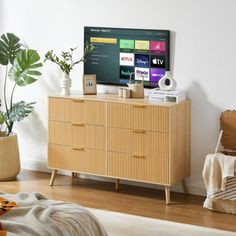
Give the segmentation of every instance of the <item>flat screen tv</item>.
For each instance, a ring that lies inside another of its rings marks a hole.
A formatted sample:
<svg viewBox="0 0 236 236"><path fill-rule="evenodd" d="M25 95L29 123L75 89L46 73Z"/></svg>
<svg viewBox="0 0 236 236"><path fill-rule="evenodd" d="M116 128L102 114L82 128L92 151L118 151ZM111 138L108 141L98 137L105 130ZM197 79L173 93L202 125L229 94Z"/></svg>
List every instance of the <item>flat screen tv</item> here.
<svg viewBox="0 0 236 236"><path fill-rule="evenodd" d="M149 88L158 87L158 82L163 76L166 70L169 70L170 62L169 58L170 42L170 31L166 30L133 29L123 28L91 27L86 26L84 29L84 42L90 42L95 46L95 50L84 64L84 74L96 74L97 84L118 85L120 86L125 85L129 80L131 72L132 74L132 79L136 81L144 80L144 86Z"/></svg>

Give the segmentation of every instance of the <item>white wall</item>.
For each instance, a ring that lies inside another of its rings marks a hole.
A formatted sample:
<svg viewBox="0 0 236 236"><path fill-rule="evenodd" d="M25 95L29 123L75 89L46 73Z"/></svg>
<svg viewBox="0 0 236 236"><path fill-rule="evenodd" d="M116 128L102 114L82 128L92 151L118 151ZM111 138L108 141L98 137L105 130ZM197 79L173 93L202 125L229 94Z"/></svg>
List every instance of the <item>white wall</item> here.
<svg viewBox="0 0 236 236"><path fill-rule="evenodd" d="M172 31L172 45L171 50L173 74L178 83L178 87L186 89L188 97L192 100L192 133L191 158L192 174L188 181L189 186L203 187L201 173L206 153L213 152L218 132L218 119L220 112L228 108L234 108L236 97L235 93L236 83L235 75L236 61L235 57L236 51L236 2L232 0L150 0L145 2L134 0L122 0L118 1L106 0L94 1L64 0L0 0L0 32L12 32L24 39L30 47L38 49L42 56L50 49L54 49L58 52L79 45L79 53L82 54L83 42L83 25L159 29L168 29ZM15 126L19 139L21 150L21 158L24 163L32 161L41 162L46 162L47 156L47 95L53 92L59 92L59 84L60 72L56 66L47 63L43 70L43 75L39 82L28 87L17 89L16 98L31 101L37 101L36 110L34 114L19 125ZM73 89L81 89L82 64L72 73Z"/></svg>

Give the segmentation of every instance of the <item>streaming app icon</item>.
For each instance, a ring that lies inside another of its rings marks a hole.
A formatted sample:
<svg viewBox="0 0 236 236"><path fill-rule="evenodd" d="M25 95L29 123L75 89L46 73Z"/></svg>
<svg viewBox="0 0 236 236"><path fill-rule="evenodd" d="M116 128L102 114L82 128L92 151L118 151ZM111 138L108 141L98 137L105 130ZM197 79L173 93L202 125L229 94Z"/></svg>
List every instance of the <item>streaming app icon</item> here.
<svg viewBox="0 0 236 236"><path fill-rule="evenodd" d="M120 39L120 49L134 49L134 40L124 39Z"/></svg>
<svg viewBox="0 0 236 236"><path fill-rule="evenodd" d="M160 68L165 68L166 64L165 66L165 56L157 55L151 55L151 67Z"/></svg>
<svg viewBox="0 0 236 236"><path fill-rule="evenodd" d="M144 81L149 81L149 68L145 68L135 67L135 80L140 80L144 79Z"/></svg>
<svg viewBox="0 0 236 236"><path fill-rule="evenodd" d="M149 66L149 55L145 54L135 54L135 67L141 67L148 68Z"/></svg>
<svg viewBox="0 0 236 236"><path fill-rule="evenodd" d="M143 40L135 40L135 50L140 51L149 51L149 41Z"/></svg>
<svg viewBox="0 0 236 236"><path fill-rule="evenodd" d="M166 43L161 41L151 41L150 44L150 49L152 53L165 53L166 49Z"/></svg>
<svg viewBox="0 0 236 236"><path fill-rule="evenodd" d="M134 54L132 53L120 53L120 65L130 66L134 66Z"/></svg>
<svg viewBox="0 0 236 236"><path fill-rule="evenodd" d="M123 79L129 79L130 77L130 75L133 71L134 73L134 67L128 66L120 66L120 78Z"/></svg>
<svg viewBox="0 0 236 236"><path fill-rule="evenodd" d="M150 71L150 81L153 82L158 82L165 74L165 69L159 68L151 68Z"/></svg>

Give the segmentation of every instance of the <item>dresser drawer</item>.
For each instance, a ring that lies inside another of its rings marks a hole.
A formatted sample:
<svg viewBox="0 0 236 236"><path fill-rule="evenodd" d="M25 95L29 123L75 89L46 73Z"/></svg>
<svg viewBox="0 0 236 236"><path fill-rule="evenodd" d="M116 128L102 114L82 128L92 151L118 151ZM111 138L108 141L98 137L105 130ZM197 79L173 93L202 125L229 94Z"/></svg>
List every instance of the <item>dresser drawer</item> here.
<svg viewBox="0 0 236 236"><path fill-rule="evenodd" d="M165 107L161 107L148 105L134 104L110 103L108 103L107 120L108 127L120 128L135 129L139 129L152 131L165 132L169 132L169 109Z"/></svg>
<svg viewBox="0 0 236 236"><path fill-rule="evenodd" d="M105 128L102 126L89 125L81 123L69 123L53 121L49 121L49 143L54 144L73 146L86 148L104 150L105 148Z"/></svg>
<svg viewBox="0 0 236 236"><path fill-rule="evenodd" d="M105 125L105 106L104 102L90 101L78 99L72 99L70 100L71 104L71 122L77 123L81 123L97 125Z"/></svg>
<svg viewBox="0 0 236 236"><path fill-rule="evenodd" d="M114 128L108 128L108 151L117 152L129 153L129 154L150 156L158 158L159 157L165 158L167 159L169 155L169 137L168 133L156 132L152 132L139 129L134 130Z"/></svg>
<svg viewBox="0 0 236 236"><path fill-rule="evenodd" d="M110 103L110 101L107 105L107 123L108 127L125 128L130 128L130 106L129 104L117 103Z"/></svg>
<svg viewBox="0 0 236 236"><path fill-rule="evenodd" d="M82 150L74 148L72 151L72 158L78 158L78 165L77 170L82 172L98 174L105 175L106 173L106 162L105 153L106 152L92 149L86 149Z"/></svg>
<svg viewBox="0 0 236 236"><path fill-rule="evenodd" d="M95 150L91 149L78 148L74 147L73 148L66 146L49 144L48 151L49 154L48 165L51 168L55 168L75 171L88 173L92 173L104 175L105 173L105 165L106 167L105 155L104 151Z"/></svg>
<svg viewBox="0 0 236 236"><path fill-rule="evenodd" d="M55 168L69 170L77 170L79 165L78 158L74 157L72 157L72 150L70 147L66 146L49 144L48 149L48 167L51 168ZM81 155L83 154L82 152Z"/></svg>
<svg viewBox="0 0 236 236"><path fill-rule="evenodd" d="M48 101L48 119L51 120L67 122L70 122L71 118L71 101L70 99L56 98L50 97Z"/></svg>
<svg viewBox="0 0 236 236"><path fill-rule="evenodd" d="M68 122L76 122L88 124L99 125L105 125L105 103L103 102L94 101L90 101L78 99L67 99L53 98L49 98L49 120Z"/></svg>
<svg viewBox="0 0 236 236"><path fill-rule="evenodd" d="M112 128L108 128L107 137L107 147L108 151L121 152L127 153L131 153L131 141L130 130L128 129Z"/></svg>
<svg viewBox="0 0 236 236"><path fill-rule="evenodd" d="M108 152L108 175L116 177L124 178L149 182L164 184L168 184L168 161L161 158L145 157L141 155L133 155L129 154L112 152Z"/></svg>

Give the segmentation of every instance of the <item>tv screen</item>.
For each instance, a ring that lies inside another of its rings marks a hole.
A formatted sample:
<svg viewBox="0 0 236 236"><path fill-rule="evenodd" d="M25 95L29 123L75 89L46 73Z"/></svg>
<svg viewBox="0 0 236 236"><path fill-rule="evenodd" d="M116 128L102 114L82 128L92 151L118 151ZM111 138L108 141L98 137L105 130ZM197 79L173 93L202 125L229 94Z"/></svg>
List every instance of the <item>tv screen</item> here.
<svg viewBox="0 0 236 236"><path fill-rule="evenodd" d="M150 88L158 86L158 81L164 76L165 71L169 70L169 66L170 31L166 30L131 29L123 28L91 27L84 27L84 42L91 42L95 47L95 49L91 55L84 64L84 74L96 74L97 84L120 85L126 85L129 81L130 75L132 72L132 79L140 82L143 78L144 82L144 86Z"/></svg>

